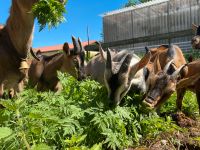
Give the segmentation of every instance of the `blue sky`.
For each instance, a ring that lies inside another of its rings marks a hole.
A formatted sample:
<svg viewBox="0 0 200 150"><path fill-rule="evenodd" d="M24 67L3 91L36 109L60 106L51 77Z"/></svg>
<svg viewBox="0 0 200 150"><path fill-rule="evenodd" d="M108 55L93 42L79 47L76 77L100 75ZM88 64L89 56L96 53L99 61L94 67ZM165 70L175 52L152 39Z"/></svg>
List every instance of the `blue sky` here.
<svg viewBox="0 0 200 150"><path fill-rule="evenodd" d="M87 39L87 26L89 27L89 31L90 39L93 40L101 40L101 36L100 35L102 32L103 28L102 23L102 19L99 15L109 11L115 10L119 8L122 8L127 1L128 0L68 0L67 7L66 5L67 13L65 14L66 20L67 21L61 24L56 28L51 30L45 29L40 32L38 26L37 21L35 24L35 30L34 34L33 47L35 48L43 46L49 46L59 44L63 44L67 40L70 44L71 42L71 35L73 35L77 37L79 36L82 40L82 41L86 41ZM0 24L5 24L7 19L9 15L9 9L11 4L11 0L0 0Z"/></svg>

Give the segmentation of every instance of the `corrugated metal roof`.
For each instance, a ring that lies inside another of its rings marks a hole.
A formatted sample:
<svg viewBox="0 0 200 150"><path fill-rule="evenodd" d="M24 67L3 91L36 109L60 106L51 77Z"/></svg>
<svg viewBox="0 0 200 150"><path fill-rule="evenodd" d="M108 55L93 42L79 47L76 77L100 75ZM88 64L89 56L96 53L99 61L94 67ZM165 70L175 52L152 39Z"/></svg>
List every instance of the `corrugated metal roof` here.
<svg viewBox="0 0 200 150"><path fill-rule="evenodd" d="M123 12L129 11L142 8L157 4L167 2L170 0L154 0L144 3L139 4L134 6L127 7L120 9L104 13L105 14L103 14L99 16L103 16L102 17L111 15L116 14Z"/></svg>

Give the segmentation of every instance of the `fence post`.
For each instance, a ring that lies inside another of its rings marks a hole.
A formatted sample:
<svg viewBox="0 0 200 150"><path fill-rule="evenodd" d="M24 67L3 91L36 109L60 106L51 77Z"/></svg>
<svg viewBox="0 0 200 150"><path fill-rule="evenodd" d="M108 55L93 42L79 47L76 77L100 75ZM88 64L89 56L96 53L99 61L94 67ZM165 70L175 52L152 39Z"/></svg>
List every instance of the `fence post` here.
<svg viewBox="0 0 200 150"><path fill-rule="evenodd" d="M168 42L169 46L171 44L170 31L170 27L169 29L170 25L170 16L169 15L170 3L169 2L171 1L168 1L167 4L167 28L168 32L167 30L168 34Z"/></svg>

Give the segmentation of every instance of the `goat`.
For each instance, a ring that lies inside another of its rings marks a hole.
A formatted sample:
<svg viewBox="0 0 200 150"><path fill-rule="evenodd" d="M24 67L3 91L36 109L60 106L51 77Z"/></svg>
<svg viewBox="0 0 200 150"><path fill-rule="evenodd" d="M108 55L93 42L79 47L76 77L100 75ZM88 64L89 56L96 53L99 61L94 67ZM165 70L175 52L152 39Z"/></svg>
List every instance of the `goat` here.
<svg viewBox="0 0 200 150"><path fill-rule="evenodd" d="M180 71L183 75L181 79L179 81L176 86L177 94L177 100L176 102L178 110L181 110L182 106L183 97L184 97L186 90L189 90L194 92L195 94L196 92L196 96L199 108L199 115L200 113L200 80L200 60L196 60L196 61L191 62L186 65L185 68Z"/></svg>
<svg viewBox="0 0 200 150"><path fill-rule="evenodd" d="M108 96L110 100L110 104L115 106L119 104L121 100L127 93L130 89L132 85L143 86L144 84L137 85L142 82L141 81L141 76L143 79L143 72L141 69L147 64L150 59L150 52L148 53L140 60L140 58L134 54L131 54L126 51L122 51L115 54L111 53L109 49L108 49L106 54L99 43L99 48L100 54L89 61L85 70L87 75L91 75L93 79L97 81L106 86L108 92Z"/></svg>
<svg viewBox="0 0 200 150"><path fill-rule="evenodd" d="M196 33L194 37L192 38L191 43L192 47L195 49L200 49L200 26L193 24L192 25L193 32L194 30Z"/></svg>
<svg viewBox="0 0 200 150"><path fill-rule="evenodd" d="M25 76L25 75L22 70L22 65L26 63L25 59L26 60L28 52L32 44L33 34L34 24L34 20L35 18L33 13L32 12L32 7L39 1L37 0L12 0L12 4L10 10L10 14L8 18L5 26L1 29L0 30L0 71L1 69L0 78L0 97L2 97L4 93L4 89L9 89L14 88L22 81ZM62 0L63 5L64 5L64 1ZM23 68L26 69L28 68Z"/></svg>
<svg viewBox="0 0 200 150"><path fill-rule="evenodd" d="M63 53L53 54L55 55L50 56L46 56L42 55L39 51L37 54L32 56L36 59L32 61L29 71L29 82L30 86L35 87L37 83L37 89L40 91L50 90L54 91L58 91L61 89L58 77L57 76L57 72L58 70L62 72L67 72L79 80L82 80L84 77L84 68L85 52L84 48L81 43L80 39L78 37L78 42L72 35L73 46L74 44L74 49L70 50L69 45L66 41L63 46ZM33 51L32 54L34 54Z"/></svg>
<svg viewBox="0 0 200 150"><path fill-rule="evenodd" d="M165 102L176 89L175 86L181 69L185 66L186 62L181 50L178 46L174 45L170 45L168 49L159 52L155 55L147 66L146 68L148 73L146 78L147 90L143 103L148 106L158 109L161 105L161 104Z"/></svg>

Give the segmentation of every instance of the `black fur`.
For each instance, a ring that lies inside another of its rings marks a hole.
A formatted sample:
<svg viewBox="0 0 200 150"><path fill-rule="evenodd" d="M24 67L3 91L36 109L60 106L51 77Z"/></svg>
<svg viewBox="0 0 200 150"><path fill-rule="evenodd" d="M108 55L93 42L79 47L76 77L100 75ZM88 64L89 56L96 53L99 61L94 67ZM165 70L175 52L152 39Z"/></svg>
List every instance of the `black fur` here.
<svg viewBox="0 0 200 150"><path fill-rule="evenodd" d="M167 56L172 59L174 58L176 52L174 46L175 45L171 45L170 43L169 48L167 52Z"/></svg>
<svg viewBox="0 0 200 150"><path fill-rule="evenodd" d="M197 30L196 35L199 35L200 37L200 26L198 26Z"/></svg>

